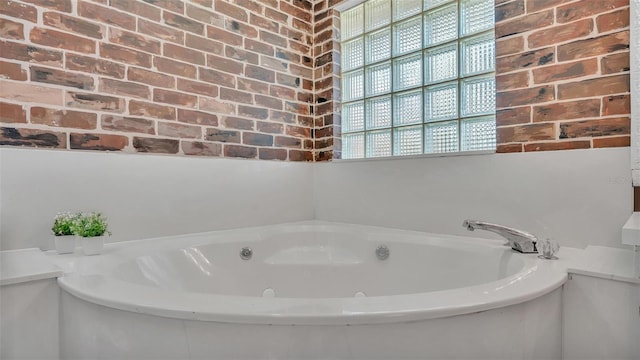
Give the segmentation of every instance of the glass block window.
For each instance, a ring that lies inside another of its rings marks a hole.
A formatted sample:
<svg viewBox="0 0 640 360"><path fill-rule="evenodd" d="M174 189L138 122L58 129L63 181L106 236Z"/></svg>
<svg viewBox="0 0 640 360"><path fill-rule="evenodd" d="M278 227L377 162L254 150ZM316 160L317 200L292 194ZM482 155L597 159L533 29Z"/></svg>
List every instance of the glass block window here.
<svg viewBox="0 0 640 360"><path fill-rule="evenodd" d="M491 150L495 150L496 142L495 119L495 71L494 0L369 0L341 13L341 27L342 157L346 159Z"/></svg>

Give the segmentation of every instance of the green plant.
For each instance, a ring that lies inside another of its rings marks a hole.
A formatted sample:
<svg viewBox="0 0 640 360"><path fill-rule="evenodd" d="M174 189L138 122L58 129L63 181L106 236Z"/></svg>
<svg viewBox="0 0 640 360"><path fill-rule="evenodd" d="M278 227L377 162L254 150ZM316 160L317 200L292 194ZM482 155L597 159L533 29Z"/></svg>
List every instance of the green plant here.
<svg viewBox="0 0 640 360"><path fill-rule="evenodd" d="M73 226L75 221L78 216L77 214L72 214L68 212L64 212L62 213L58 213L54 218L54 222L52 228L52 230L55 236L59 236L72 235L74 234L73 230Z"/></svg>
<svg viewBox="0 0 640 360"><path fill-rule="evenodd" d="M82 213L77 217L73 223L72 228L73 233L78 236L83 237L95 237L102 236L105 234L112 235L107 229L108 225L105 217L100 213Z"/></svg>

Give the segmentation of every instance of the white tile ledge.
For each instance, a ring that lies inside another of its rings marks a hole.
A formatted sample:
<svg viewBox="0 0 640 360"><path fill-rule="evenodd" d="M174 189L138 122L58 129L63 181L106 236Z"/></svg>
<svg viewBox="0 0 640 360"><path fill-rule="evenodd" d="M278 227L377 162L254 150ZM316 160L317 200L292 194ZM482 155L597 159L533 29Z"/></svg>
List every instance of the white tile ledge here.
<svg viewBox="0 0 640 360"><path fill-rule="evenodd" d="M634 212L628 220L623 227L622 232L622 242L623 244L640 246L640 212Z"/></svg>
<svg viewBox="0 0 640 360"><path fill-rule="evenodd" d="M42 251L36 248L29 248L25 249L0 251L0 286L15 284L58 277L63 274L62 270L52 262L51 258L46 256Z"/></svg>
<svg viewBox="0 0 640 360"><path fill-rule="evenodd" d="M567 266L568 273L626 282L640 284L640 279L634 276L634 252L630 250L600 246L589 246Z"/></svg>

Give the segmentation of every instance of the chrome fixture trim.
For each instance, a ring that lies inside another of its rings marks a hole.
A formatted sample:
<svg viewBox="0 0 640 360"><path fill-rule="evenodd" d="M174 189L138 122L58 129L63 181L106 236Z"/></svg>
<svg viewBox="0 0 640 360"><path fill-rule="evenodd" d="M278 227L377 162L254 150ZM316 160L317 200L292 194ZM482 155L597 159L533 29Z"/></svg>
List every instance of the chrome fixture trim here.
<svg viewBox="0 0 640 360"><path fill-rule="evenodd" d="M478 229L493 232L507 239L506 245L519 252L524 253L537 253L536 244L538 240L536 236L532 234L516 229L496 224L489 223L481 221L467 219L462 224L467 230L472 231Z"/></svg>
<svg viewBox="0 0 640 360"><path fill-rule="evenodd" d="M381 245L377 247L375 252L378 259L381 260L386 260L388 259L390 255L390 251L388 247L385 245Z"/></svg>
<svg viewBox="0 0 640 360"><path fill-rule="evenodd" d="M243 247L240 252L240 256L242 260L248 260L252 258L253 252L251 248L249 247Z"/></svg>

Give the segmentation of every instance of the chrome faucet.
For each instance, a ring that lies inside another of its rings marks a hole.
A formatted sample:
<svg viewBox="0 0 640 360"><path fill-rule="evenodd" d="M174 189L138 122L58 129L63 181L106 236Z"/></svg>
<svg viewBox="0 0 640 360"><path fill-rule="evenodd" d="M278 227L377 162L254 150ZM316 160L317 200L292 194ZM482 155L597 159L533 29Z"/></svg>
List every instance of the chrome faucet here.
<svg viewBox="0 0 640 360"><path fill-rule="evenodd" d="M532 234L519 230L500 225L474 220L467 219L463 223L463 227L470 231L477 229L493 232L509 240L504 244L521 253L537 253L536 244L538 240L536 236Z"/></svg>

